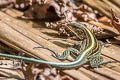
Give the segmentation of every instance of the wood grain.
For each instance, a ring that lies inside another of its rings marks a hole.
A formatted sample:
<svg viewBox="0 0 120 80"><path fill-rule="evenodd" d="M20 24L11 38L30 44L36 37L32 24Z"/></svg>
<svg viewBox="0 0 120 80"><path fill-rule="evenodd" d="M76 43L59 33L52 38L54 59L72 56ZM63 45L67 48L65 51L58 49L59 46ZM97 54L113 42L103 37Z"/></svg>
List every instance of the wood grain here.
<svg viewBox="0 0 120 80"><path fill-rule="evenodd" d="M55 44L54 41L49 41L49 39L58 39L58 37L54 36L47 35L43 33L41 33L46 31L51 33L55 33L55 32L42 26L43 25L37 25L38 27L35 26L35 22L28 21L26 22L23 20L21 20L15 19L15 16L13 17L2 12L0 12L0 31L0 40L8 45L13 47L13 48L32 56L39 59L39 58L45 60L60 62L61 61L54 59L56 58L51 57L51 53L42 49L33 50L33 47L40 46L48 47L48 48L52 49L57 52L60 53L61 53L66 49L61 47L60 46ZM64 73L69 75L76 79L81 80L92 80L90 79L98 80L102 79L104 80L119 79L120 73L118 69L119 69L119 64L111 63L110 64L112 65L107 66L103 65L102 68L94 69L90 69L86 67L83 67L79 69L75 70L76 69L69 70L65 70L63 71ZM115 59L120 60L119 47L120 46L112 45L108 46L110 47L106 47L102 49L103 56L106 56L109 59L105 59L105 57L103 58L106 60L112 59L113 60ZM62 44L67 44L69 47L69 42L71 42L73 41L69 41L65 43L64 42L63 40L59 38L61 40L57 41ZM115 70L110 67L115 66L116 66L116 70ZM10 11L12 12L12 10ZM12 13L10 14L12 15Z"/></svg>
<svg viewBox="0 0 120 80"><path fill-rule="evenodd" d="M110 18L111 16L111 9L119 16L120 16L119 12L120 14L120 7L119 9L120 5L119 4L120 0L83 0L83 2L84 2L93 8L98 10ZM117 4L116 5L116 3L117 3Z"/></svg>
<svg viewBox="0 0 120 80"><path fill-rule="evenodd" d="M4 13L0 12L0 14L3 16L0 16L1 19L0 24L1 24L0 27L0 41L1 41L9 46L13 47L13 48L25 53L31 56L36 58L50 61L59 62L60 62L60 61L56 59L51 56L50 57L50 52L43 49L34 50L33 48L39 46L44 45L42 46L46 45L45 46L51 45L55 45L54 47L58 49L59 50L60 50L58 46L57 48L56 45L40 37L39 37L34 34L33 34L19 26L20 25L14 26L20 22L15 23L17 22L14 22L15 20L13 22L12 18L8 17ZM75 70L64 70L63 72L75 78L80 80L84 79L86 80L90 80L90 78L89 78L80 72ZM61 49L63 50L62 47ZM4 15L4 19L3 17ZM15 25L12 25L13 24Z"/></svg>

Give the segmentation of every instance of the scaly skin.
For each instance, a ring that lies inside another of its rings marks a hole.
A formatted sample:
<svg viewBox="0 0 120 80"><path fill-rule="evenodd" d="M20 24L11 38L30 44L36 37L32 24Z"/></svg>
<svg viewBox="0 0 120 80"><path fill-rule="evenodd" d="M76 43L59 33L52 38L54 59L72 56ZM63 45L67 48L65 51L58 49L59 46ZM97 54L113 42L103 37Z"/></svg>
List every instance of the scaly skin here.
<svg viewBox="0 0 120 80"><path fill-rule="evenodd" d="M75 33L74 27L78 27L79 28L83 31L85 38L83 41L80 41L80 45L78 45L78 47L79 49L74 48L77 46L70 48L69 48L63 52L63 54L61 56L56 53L53 54L55 54L57 59L63 59L63 60L67 58L70 54L71 55L75 57L75 60L71 62L66 63L64 62L59 63L57 62L52 62L41 60L31 58L19 56L4 54L0 54L0 56L9 57L9 58L22 59L22 60L34 62L39 63L49 64L49 65L59 68L67 69L72 68L76 68L82 66L84 64L89 62L92 68L93 67L97 67L101 64L102 60L102 57L100 56L101 54L101 47L98 42L94 35L93 34L85 25L78 23L71 23L70 25L69 23L68 29L70 29L78 38L79 36L79 35L76 31Z"/></svg>

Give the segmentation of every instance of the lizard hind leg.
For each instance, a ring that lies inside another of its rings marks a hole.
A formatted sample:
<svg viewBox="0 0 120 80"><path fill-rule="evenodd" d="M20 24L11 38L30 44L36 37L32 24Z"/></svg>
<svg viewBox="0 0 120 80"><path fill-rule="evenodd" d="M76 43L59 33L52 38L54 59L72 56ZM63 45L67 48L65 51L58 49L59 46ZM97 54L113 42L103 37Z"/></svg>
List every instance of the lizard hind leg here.
<svg viewBox="0 0 120 80"><path fill-rule="evenodd" d="M54 57L60 60L65 60L69 57L68 56L72 55L70 56L74 57L78 57L76 56L80 53L77 49L73 48L68 48L68 49L64 51L62 55L57 54L59 53L53 53L56 55Z"/></svg>
<svg viewBox="0 0 120 80"><path fill-rule="evenodd" d="M93 56L91 60L90 58L90 63L91 67L96 67L97 69L102 62L103 60L103 57L101 56L94 56L94 58Z"/></svg>

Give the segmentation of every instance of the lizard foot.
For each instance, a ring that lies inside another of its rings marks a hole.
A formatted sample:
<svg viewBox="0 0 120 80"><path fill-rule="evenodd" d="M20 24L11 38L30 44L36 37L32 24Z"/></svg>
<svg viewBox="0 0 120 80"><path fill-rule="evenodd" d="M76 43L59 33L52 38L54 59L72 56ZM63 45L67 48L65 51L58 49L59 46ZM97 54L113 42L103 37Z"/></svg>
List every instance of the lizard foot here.
<svg viewBox="0 0 120 80"><path fill-rule="evenodd" d="M97 57L93 57L90 61L90 63L91 67L95 67L98 68L98 67L101 63L103 61L103 57L99 56L95 56Z"/></svg>

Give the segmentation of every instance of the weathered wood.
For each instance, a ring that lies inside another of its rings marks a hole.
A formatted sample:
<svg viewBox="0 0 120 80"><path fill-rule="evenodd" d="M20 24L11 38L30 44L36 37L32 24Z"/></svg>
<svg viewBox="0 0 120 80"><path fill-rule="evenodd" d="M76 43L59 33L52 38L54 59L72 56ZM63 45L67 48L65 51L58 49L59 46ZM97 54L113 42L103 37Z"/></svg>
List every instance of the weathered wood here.
<svg viewBox="0 0 120 80"><path fill-rule="evenodd" d="M104 68L94 69L93 73L94 72L99 74L103 74L101 75L108 77L109 79L118 80L120 79L120 73L115 71L108 68L102 67Z"/></svg>
<svg viewBox="0 0 120 80"><path fill-rule="evenodd" d="M81 71L79 72L82 72L92 80L100 80L98 79L106 80L110 80L106 77L104 77L104 76L91 71L88 69L82 68L78 69Z"/></svg>
<svg viewBox="0 0 120 80"><path fill-rule="evenodd" d="M18 25L17 25L19 22L16 23L16 21L9 17L5 17L6 15L1 12L0 13L0 19L1 17L0 25L1 23L0 28L0 40L10 46L18 50L27 54L35 57L39 59L39 58L50 61L59 62L61 61L57 60L54 58L50 56L50 52L43 49L35 49L35 50L32 48L39 46L44 45L42 46L46 45L44 46L52 45L52 47L53 49L53 47L58 49L60 50L62 49L63 51L62 47L61 49L55 45L54 47L53 45L55 44L53 44L46 40L42 38L35 35L36 34L31 33L28 31L24 29ZM75 70L66 70L62 71L69 75L77 79L83 80L81 79L90 80L89 78L80 72ZM4 19L3 18L4 15ZM12 25L13 24L15 25Z"/></svg>
<svg viewBox="0 0 120 80"><path fill-rule="evenodd" d="M46 60L59 62L61 62L57 60L50 56L51 55L50 52L46 53L48 52L37 49L38 51L33 52L32 49L35 46L41 46L41 45L49 48L54 50L55 51L59 53L62 53L65 49L58 46L50 42L53 42L51 41L47 41L50 39L56 39L56 38L54 35L53 37L46 35L40 32L44 31L45 33L43 26L42 28L40 24L36 29L32 22L28 23L28 22L18 20L11 17L1 12L0 13L1 24L7 25L10 28L8 29L13 29L14 31L14 34L13 36L16 38L19 39L19 36L17 36L15 37L14 35L16 35L15 33L20 34L18 35L22 35L20 36L25 38L21 41L21 37L20 40L18 40L22 43L20 44L18 41L19 45L17 45L17 48L21 51L25 52L25 53L35 55L35 57L40 58ZM115 71L109 67L105 66L102 66L102 68L94 69L91 70L91 69L80 68L79 70L65 70L64 72L69 75L77 79L84 80L97 79L97 80L101 79L105 80L114 79L119 79L120 73L119 75L119 71L117 71L117 68ZM119 61L119 57L120 55L117 53L115 51L118 51L119 47L113 45L109 47L103 48L102 52L103 54L109 56L107 57L113 57L111 58L116 59L117 56L117 61L118 59ZM27 45L26 45L28 50L26 51L26 49L20 48L25 46L22 45L20 45L24 43L24 44L29 44ZM8 43L7 40L5 43L9 45L11 45L14 47L15 47L16 44L12 45L9 41ZM7 33L11 31L5 29L2 27L4 30L2 31L6 30L6 34ZM114 48L114 52L116 53L111 56L112 52L113 52L112 48ZM62 45L62 40L57 41L60 42ZM28 45L32 45L32 47L28 47ZM112 65L110 66L113 66L113 63L109 63ZM8 39L12 40L14 39L10 38ZM5 36L5 34L1 34L4 36ZM48 32L49 34L49 30L48 28ZM50 32L52 33L52 29ZM68 44L66 43L68 42L64 43L64 44ZM117 64L114 64L115 65L117 66ZM39 54L39 55L37 54L38 52ZM12 37L12 36L8 36L11 37ZM111 76L108 75L113 75ZM7 28L6 26L5 28ZM1 33L1 29L0 31ZM5 40L6 40L5 38L4 42ZM29 53L28 51L29 49ZM114 55L118 55L116 56ZM105 74L104 72L105 70ZM46 30L47 32L47 29ZM20 46L22 47L19 47ZM42 55L43 54L45 55ZM110 74L107 74L108 73Z"/></svg>
<svg viewBox="0 0 120 80"><path fill-rule="evenodd" d="M117 15L120 16L119 12L120 13L120 8L119 8L120 6L118 6L119 5L120 0L118 0L116 1L116 0L83 0L83 2L85 2L86 4L90 5L92 8L98 9L100 11L107 16L106 16L111 17L111 8ZM114 3L117 3L117 5L114 4ZM113 2L115 2L113 3Z"/></svg>
<svg viewBox="0 0 120 80"><path fill-rule="evenodd" d="M104 47L102 50L102 54L104 54L106 56L111 58L112 59L116 60L120 60L120 53L119 55L120 50L120 46L116 45L109 45L108 47Z"/></svg>
<svg viewBox="0 0 120 80"><path fill-rule="evenodd" d="M106 67L112 70L116 71L120 73L120 66L119 68L120 63L116 62L117 63L113 62L115 63L110 63L102 65L102 67ZM107 58L109 57L104 56L104 62L111 60L113 59Z"/></svg>
<svg viewBox="0 0 120 80"><path fill-rule="evenodd" d="M120 0L108 0L115 4L119 7L120 7Z"/></svg>

